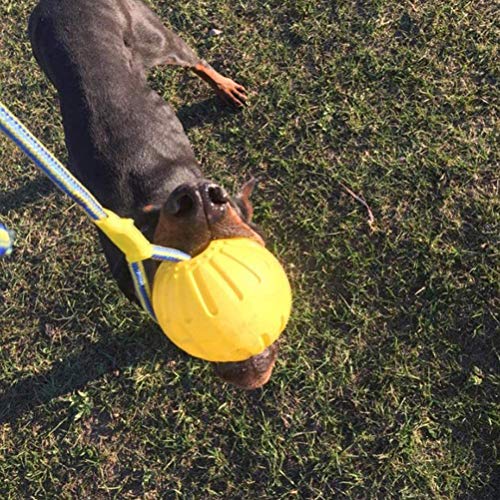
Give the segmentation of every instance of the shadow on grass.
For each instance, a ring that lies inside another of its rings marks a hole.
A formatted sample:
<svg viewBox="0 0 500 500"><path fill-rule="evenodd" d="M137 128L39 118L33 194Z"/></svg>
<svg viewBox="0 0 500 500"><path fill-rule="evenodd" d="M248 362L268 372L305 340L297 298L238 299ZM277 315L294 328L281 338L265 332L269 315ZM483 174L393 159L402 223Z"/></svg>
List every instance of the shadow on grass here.
<svg viewBox="0 0 500 500"><path fill-rule="evenodd" d="M11 210L17 209L26 204L35 202L47 196L54 189L49 180L43 177L38 177L26 183L17 189L10 191L0 193L0 215L5 216Z"/></svg>
<svg viewBox="0 0 500 500"><path fill-rule="evenodd" d="M155 326L151 326L146 339L143 331L141 336L135 328L114 335L109 331L103 331L100 341L94 343L87 339L77 347L78 352L52 365L51 369L45 372L27 377L16 382L0 396L0 423L13 423L26 412L46 404L63 395L80 389L107 374L118 373L126 369L156 358L161 358L169 360L182 356L179 350L176 354L176 348L158 333L154 331Z"/></svg>
<svg viewBox="0 0 500 500"><path fill-rule="evenodd" d="M186 131L209 124L215 124L224 119L238 114L239 110L223 103L216 95L211 98L198 102L181 106L176 112L178 117Z"/></svg>

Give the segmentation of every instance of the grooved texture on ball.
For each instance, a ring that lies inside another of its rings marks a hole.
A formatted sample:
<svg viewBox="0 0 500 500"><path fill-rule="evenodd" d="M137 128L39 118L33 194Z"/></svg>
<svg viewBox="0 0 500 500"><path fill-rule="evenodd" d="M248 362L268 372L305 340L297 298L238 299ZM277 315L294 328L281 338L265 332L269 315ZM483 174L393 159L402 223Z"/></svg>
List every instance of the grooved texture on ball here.
<svg viewBox="0 0 500 500"><path fill-rule="evenodd" d="M203 253L189 261L174 264L165 262L161 265L156 274L153 291L153 304L160 326L169 338L180 348L193 356L215 362L229 362L242 361L260 353L276 341L285 328L291 312L292 297L289 281L280 263L266 248L251 240L239 239L215 240Z"/></svg>

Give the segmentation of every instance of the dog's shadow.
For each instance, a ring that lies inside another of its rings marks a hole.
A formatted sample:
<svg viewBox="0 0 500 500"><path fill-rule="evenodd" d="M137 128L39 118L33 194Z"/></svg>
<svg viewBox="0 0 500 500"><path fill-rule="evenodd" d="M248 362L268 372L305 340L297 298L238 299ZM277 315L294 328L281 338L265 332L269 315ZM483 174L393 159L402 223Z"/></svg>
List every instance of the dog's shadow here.
<svg viewBox="0 0 500 500"><path fill-rule="evenodd" d="M223 120L236 115L240 112L238 109L222 103L219 97L214 96L205 100L183 105L176 110L177 115L183 126L186 131L204 126L209 124L214 125Z"/></svg>
<svg viewBox="0 0 500 500"><path fill-rule="evenodd" d="M75 344L74 354L53 364L47 372L27 376L15 382L0 395L0 424L13 423L26 412L31 411L62 396L83 388L89 383L109 375L122 376L123 372L141 364L152 360L164 363L180 360L183 354L162 335L152 323L145 321L133 327L118 332L112 332L108 327L100 328L100 337L98 342L79 338Z"/></svg>
<svg viewBox="0 0 500 500"><path fill-rule="evenodd" d="M20 187L11 191L5 192L0 192L0 216L6 216L10 210L14 210L26 205L34 203L47 196L55 189L49 180L44 177L38 177L28 182L27 182Z"/></svg>

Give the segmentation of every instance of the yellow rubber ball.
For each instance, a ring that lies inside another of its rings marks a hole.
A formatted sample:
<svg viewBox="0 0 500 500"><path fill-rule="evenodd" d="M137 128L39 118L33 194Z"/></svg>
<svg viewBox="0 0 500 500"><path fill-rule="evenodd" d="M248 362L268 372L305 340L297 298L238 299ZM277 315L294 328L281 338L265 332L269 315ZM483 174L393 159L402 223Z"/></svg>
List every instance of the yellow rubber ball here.
<svg viewBox="0 0 500 500"><path fill-rule="evenodd" d="M291 312L292 298L290 284L281 264L266 248L249 239L237 238L213 241L205 251L189 261L174 264L165 262L161 264L155 277L153 289L153 306L160 326L173 343L190 355L213 362L233 362L242 361L260 353L276 341L285 328Z"/></svg>

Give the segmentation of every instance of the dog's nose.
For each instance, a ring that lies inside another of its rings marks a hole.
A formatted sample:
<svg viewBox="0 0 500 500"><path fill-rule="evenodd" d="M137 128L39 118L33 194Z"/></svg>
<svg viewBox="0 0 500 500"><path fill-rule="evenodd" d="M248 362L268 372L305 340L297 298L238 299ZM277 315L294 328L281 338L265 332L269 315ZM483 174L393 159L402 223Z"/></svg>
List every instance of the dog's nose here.
<svg viewBox="0 0 500 500"><path fill-rule="evenodd" d="M229 202L229 198L225 190L216 184L208 182L203 182L197 185L184 184L175 189L168 199L165 208L166 212L170 215L178 217L183 217L200 216L205 215L210 223L215 223L225 214Z"/></svg>
<svg viewBox="0 0 500 500"><path fill-rule="evenodd" d="M208 220L211 223L215 223L222 218L222 217L226 212L229 202L229 197L224 189L216 184L210 183L205 183L200 186L201 198L202 196L204 210Z"/></svg>
<svg viewBox="0 0 500 500"><path fill-rule="evenodd" d="M165 206L165 210L169 215L181 217L186 217L194 215L199 211L203 204L200 193L196 185L184 184L175 189L169 197Z"/></svg>

